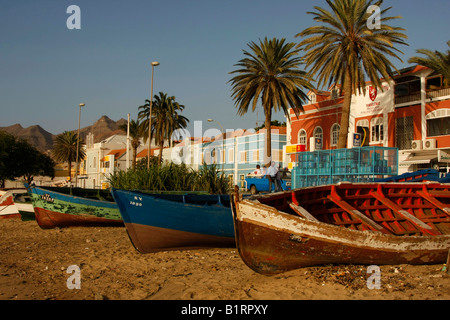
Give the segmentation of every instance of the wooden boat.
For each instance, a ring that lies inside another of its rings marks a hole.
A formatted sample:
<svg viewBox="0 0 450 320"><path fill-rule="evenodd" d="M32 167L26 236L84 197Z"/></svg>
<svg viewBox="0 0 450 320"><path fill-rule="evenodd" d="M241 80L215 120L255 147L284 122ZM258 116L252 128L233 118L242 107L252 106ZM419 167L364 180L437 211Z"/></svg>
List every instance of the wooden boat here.
<svg viewBox="0 0 450 320"><path fill-rule="evenodd" d="M108 190L73 188L63 188L26 185L33 204L36 220L40 227L44 229L48 229L57 227L80 226L123 226L123 222L118 208Z"/></svg>
<svg viewBox="0 0 450 320"><path fill-rule="evenodd" d="M18 210L14 203L14 196L16 192L15 191L19 192L21 190L13 190L15 189L8 190L4 189L6 190L0 190L0 219L16 218L20 218L22 216L21 215Z"/></svg>
<svg viewBox="0 0 450 320"><path fill-rule="evenodd" d="M18 193L14 195L14 203L21 216L21 220L26 221L35 220L35 216L34 209L31 199L31 198L28 194L28 193L25 188L26 193Z"/></svg>
<svg viewBox="0 0 450 320"><path fill-rule="evenodd" d="M20 218L24 221L31 220L35 220L33 207L29 196L25 188L15 188L11 189L0 189L0 219L13 218Z"/></svg>
<svg viewBox="0 0 450 320"><path fill-rule="evenodd" d="M187 249L214 247L235 247L233 220L230 205L230 195L188 194L151 194L142 192L121 190L112 188L111 192L118 206L130 238L135 248L142 253Z"/></svg>
<svg viewBox="0 0 450 320"><path fill-rule="evenodd" d="M445 263L450 247L450 184L428 183L347 183L298 189L291 191L253 197L245 200L241 200L237 188L232 200L237 248L242 259L254 271L264 274L274 274L308 266L328 264L426 264Z"/></svg>

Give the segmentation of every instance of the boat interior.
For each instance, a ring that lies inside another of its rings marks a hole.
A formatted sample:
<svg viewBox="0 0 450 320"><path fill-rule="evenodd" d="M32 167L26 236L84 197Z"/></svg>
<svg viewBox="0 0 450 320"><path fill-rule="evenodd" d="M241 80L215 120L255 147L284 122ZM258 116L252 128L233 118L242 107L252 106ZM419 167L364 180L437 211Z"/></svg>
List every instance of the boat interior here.
<svg viewBox="0 0 450 320"><path fill-rule="evenodd" d="M360 184L342 183L340 184L306 188L258 197L259 202L286 213L300 216L308 220L326 223L357 230L369 230L376 231L391 235L404 236L427 236L446 235L450 234L450 184L428 183L364 183Z"/></svg>

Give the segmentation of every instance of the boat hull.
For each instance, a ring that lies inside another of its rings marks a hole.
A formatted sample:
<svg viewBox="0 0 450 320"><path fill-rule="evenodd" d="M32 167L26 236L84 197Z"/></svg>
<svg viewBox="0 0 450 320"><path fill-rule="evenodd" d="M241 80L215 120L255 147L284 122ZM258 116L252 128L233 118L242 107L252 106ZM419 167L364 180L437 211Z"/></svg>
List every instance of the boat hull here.
<svg viewBox="0 0 450 320"><path fill-rule="evenodd" d="M22 218L22 212L24 209L24 204L19 204L15 203L14 198L15 196L28 192L24 189L13 189L9 190L0 190L0 219L18 218ZM31 211L33 211L32 206L31 207ZM33 214L34 217L34 211Z"/></svg>
<svg viewBox="0 0 450 320"><path fill-rule="evenodd" d="M57 227L82 226L123 226L123 224L118 207L114 202L97 200L66 194L43 188L29 185L28 189L33 205L36 220L39 226L43 229L49 229Z"/></svg>
<svg viewBox="0 0 450 320"><path fill-rule="evenodd" d="M364 264L368 265L403 264L428 264L445 263L450 250L450 235L400 236L385 234L371 230L355 230L308 219L279 211L273 207L254 201L246 200L234 201L238 195L234 199L233 209L237 247L240 255L245 264L256 272L263 274L275 274L309 266L332 264Z"/></svg>
<svg viewBox="0 0 450 320"><path fill-rule="evenodd" d="M213 204L219 196L207 195L197 196L212 202L208 205L188 203L190 199L197 195L174 195L170 196L158 195L151 195L138 192L112 189L112 193L118 205L130 238L135 248L142 253L148 253L164 251L220 247L235 247L234 229L232 215L229 205L229 199L222 199L221 204ZM181 201L184 196L185 202Z"/></svg>

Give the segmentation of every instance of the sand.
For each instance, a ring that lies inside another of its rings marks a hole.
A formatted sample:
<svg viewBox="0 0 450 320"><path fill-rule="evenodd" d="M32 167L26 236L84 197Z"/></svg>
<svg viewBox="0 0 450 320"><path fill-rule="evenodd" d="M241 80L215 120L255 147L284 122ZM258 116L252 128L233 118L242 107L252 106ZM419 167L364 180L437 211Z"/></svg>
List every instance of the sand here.
<svg viewBox="0 0 450 320"><path fill-rule="evenodd" d="M450 300L450 274L442 271L443 265L432 265L414 266L408 265L380 266L381 273L379 290L367 288L367 266L326 266L305 268L271 276L257 274L244 264L235 248L208 249L164 252L149 254L142 254L136 251L128 237L125 227L79 227L45 230L41 229L35 221L22 221L18 219L0 219L0 300L211 300L370 300ZM67 273L68 268L73 265L80 269L80 288L76 289L75 273Z"/></svg>

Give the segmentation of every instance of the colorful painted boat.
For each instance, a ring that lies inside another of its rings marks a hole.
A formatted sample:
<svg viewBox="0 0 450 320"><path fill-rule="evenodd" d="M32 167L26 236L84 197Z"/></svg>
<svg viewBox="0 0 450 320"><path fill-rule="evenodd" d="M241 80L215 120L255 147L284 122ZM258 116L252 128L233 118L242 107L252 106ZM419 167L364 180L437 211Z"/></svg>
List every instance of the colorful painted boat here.
<svg viewBox="0 0 450 320"><path fill-rule="evenodd" d="M254 271L264 274L275 274L303 267L327 264L426 264L445 263L450 249L450 184L428 183L411 183L373 183L361 184L343 183L336 185L304 188L291 191L253 197L245 200L241 200L237 188L232 200L237 248L242 259Z"/></svg>
<svg viewBox="0 0 450 320"><path fill-rule="evenodd" d="M123 226L123 222L118 208L108 190L73 188L62 188L34 186L26 185L33 204L36 220L40 227L44 229L48 229L57 227L80 226Z"/></svg>
<svg viewBox="0 0 450 320"><path fill-rule="evenodd" d="M187 249L214 247L235 247L234 229L229 195L189 194L151 194L143 192L121 190L112 188L111 192L119 208L129 236L136 249L142 253Z"/></svg>

